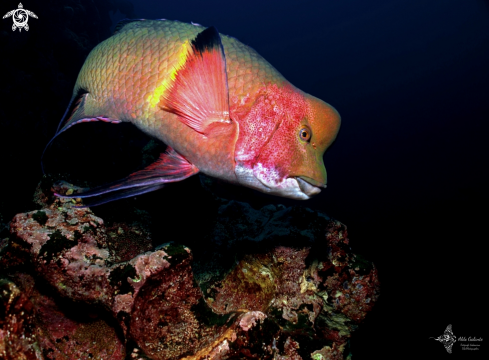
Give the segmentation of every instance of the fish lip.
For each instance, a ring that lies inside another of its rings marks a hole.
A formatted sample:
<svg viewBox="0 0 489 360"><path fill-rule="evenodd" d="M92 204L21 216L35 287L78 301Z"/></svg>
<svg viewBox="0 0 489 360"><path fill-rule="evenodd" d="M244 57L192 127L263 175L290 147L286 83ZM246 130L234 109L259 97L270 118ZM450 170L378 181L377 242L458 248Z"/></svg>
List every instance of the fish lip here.
<svg viewBox="0 0 489 360"><path fill-rule="evenodd" d="M312 184L304 179L300 177L295 177L296 180L300 188L303 193L310 197L318 194L321 192L321 188L326 188L326 184Z"/></svg>
<svg viewBox="0 0 489 360"><path fill-rule="evenodd" d="M253 169L243 165L244 164L237 163L235 169L237 183L250 188L266 193L298 200L307 200L321 192L321 188L325 188L326 185L311 178L304 176L289 176L285 178L277 186L271 186L264 179L259 176L255 176Z"/></svg>

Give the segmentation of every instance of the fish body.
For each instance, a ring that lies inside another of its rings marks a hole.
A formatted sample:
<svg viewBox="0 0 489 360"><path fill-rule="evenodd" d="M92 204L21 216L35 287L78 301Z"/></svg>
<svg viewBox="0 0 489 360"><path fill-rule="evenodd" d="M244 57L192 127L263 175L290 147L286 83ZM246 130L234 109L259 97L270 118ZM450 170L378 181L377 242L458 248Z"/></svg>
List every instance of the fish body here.
<svg viewBox="0 0 489 360"><path fill-rule="evenodd" d="M164 142L170 149L157 163L114 184L86 193L87 197L120 190L129 196L137 192L136 188L150 191L160 187L162 183L181 180L198 172L264 192L297 199L306 199L318 193L326 184L326 173L322 158L326 149L334 140L339 129L340 117L332 106L294 87L272 66L255 51L234 38L219 34L215 29L167 20L145 20L126 23L112 36L94 48L86 59L75 84L72 101L72 113L57 135L76 123L97 120L113 122L130 122L142 131Z"/></svg>

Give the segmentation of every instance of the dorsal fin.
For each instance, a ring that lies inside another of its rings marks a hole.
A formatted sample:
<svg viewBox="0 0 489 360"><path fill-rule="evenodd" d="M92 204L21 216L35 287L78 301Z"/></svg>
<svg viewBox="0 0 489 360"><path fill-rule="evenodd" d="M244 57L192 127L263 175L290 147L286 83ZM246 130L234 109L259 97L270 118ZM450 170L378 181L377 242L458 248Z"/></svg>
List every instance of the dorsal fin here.
<svg viewBox="0 0 489 360"><path fill-rule="evenodd" d="M65 114L62 119L58 126L56 133L60 133L65 126L71 122L75 115L80 109L83 110L83 104L86 97L88 93L86 90L80 88L77 94L70 103L66 113Z"/></svg>
<svg viewBox="0 0 489 360"><path fill-rule="evenodd" d="M76 94L72 98L59 123L55 134L50 140L43 150L41 157L41 169L44 174L43 158L46 151L56 137L60 134L60 130L68 117L68 120L72 116L73 112L78 108L82 96L88 92L81 87Z"/></svg>
<svg viewBox="0 0 489 360"><path fill-rule="evenodd" d="M57 136L75 124L83 122L98 121L108 122L113 123L120 123L121 121L117 119L113 119L103 115L97 116L85 116L84 105L87 98L89 94L86 90L80 88L76 94L71 100L59 124L55 134L48 143L44 149L41 156L41 168L44 174L43 158L46 151L51 144Z"/></svg>
<svg viewBox="0 0 489 360"><path fill-rule="evenodd" d="M128 24L133 22L144 21L147 19L121 19L116 25L114 29L113 35L114 35L121 31L122 28Z"/></svg>
<svg viewBox="0 0 489 360"><path fill-rule="evenodd" d="M123 19L119 21L116 25L114 29L113 35L114 35L121 31L123 27L124 27L128 24L135 22L144 21L166 21L166 19L162 19L164 18L160 19L156 19L152 20L144 19ZM197 25L201 26L202 25L196 24L193 25Z"/></svg>

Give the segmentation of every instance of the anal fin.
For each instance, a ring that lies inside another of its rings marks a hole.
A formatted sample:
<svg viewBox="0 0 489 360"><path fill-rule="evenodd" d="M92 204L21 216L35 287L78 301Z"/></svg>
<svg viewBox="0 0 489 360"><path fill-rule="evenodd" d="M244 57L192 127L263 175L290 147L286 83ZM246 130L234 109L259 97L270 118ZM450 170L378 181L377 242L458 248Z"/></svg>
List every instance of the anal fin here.
<svg viewBox="0 0 489 360"><path fill-rule="evenodd" d="M83 208L92 207L100 205L117 200L125 198L132 197L157 190L163 188L166 184L159 184L152 186L147 186L135 187L111 192L96 196L88 200L89 201L84 200L84 205L72 206L78 208ZM57 196L64 197L64 196L57 194Z"/></svg>
<svg viewBox="0 0 489 360"><path fill-rule="evenodd" d="M66 198L81 198L98 197L85 206L82 207L99 205L108 202L160 189L167 183L176 182L183 180L199 172L197 167L190 163L173 149L168 147L167 151L161 155L157 161L147 167L120 180L105 185L99 186L85 192L69 195L64 195L55 193L56 196ZM110 193L114 194L106 195Z"/></svg>

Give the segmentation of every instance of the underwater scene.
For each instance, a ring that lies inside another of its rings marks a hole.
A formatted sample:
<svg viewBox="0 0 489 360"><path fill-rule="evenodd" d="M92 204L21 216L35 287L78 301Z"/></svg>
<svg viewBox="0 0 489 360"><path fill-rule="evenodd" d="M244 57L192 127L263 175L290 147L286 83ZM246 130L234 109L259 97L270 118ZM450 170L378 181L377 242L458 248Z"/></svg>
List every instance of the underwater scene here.
<svg viewBox="0 0 489 360"><path fill-rule="evenodd" d="M483 245L488 235L489 0L306 0L192 1L120 0L3 0L0 5L0 162L0 359L194 359L237 359L314 360L375 359L488 358L485 330L487 270Z"/></svg>

